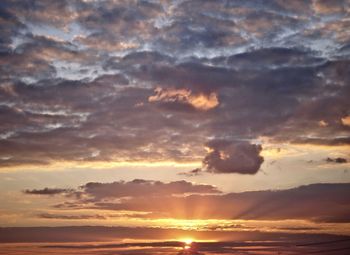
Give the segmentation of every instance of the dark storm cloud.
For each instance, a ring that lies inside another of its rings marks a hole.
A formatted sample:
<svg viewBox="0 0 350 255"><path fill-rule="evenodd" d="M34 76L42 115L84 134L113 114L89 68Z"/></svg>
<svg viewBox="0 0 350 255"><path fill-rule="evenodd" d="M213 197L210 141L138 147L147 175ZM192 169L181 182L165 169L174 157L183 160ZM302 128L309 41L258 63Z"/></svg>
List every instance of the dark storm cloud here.
<svg viewBox="0 0 350 255"><path fill-rule="evenodd" d="M350 202L348 196L344 195L350 192L350 184L315 184L284 190L268 190L221 194L215 187L208 185L196 185L184 181L167 183L153 181L135 180L131 182L101 183L88 183L75 191L81 193L74 198L73 196L67 197L64 202L55 206L56 210L71 210L84 209L107 210L119 212L131 211L129 217L149 219L156 218L197 219L234 219L257 220L284 220L288 219L307 220L318 222L350 222L350 218L348 214ZM140 211L144 214L136 214Z"/></svg>
<svg viewBox="0 0 350 255"><path fill-rule="evenodd" d="M167 161L186 162L201 161L206 156L206 163L211 172L255 173L261 165L260 148L251 143L263 135L272 141L336 146L348 144L350 107L348 98L350 77L348 71L350 66L348 46L350 41L348 30L349 3L345 1L308 1L288 2L275 0L264 3L256 1L66 1L0 1L0 112L0 163L1 167L50 164L59 161L86 162L109 161ZM234 149L237 155L245 155L246 162L217 158L217 149L211 154L205 155L204 147L209 139L233 137L251 144L227 147L227 155ZM228 164L240 167L229 169Z"/></svg>
<svg viewBox="0 0 350 255"><path fill-rule="evenodd" d="M260 154L262 150L262 145L251 144L247 142L233 142L222 140L214 140L207 143L208 153L203 160L203 165L206 170L210 172L217 173L232 173L249 174L253 174L257 173L264 159Z"/></svg>

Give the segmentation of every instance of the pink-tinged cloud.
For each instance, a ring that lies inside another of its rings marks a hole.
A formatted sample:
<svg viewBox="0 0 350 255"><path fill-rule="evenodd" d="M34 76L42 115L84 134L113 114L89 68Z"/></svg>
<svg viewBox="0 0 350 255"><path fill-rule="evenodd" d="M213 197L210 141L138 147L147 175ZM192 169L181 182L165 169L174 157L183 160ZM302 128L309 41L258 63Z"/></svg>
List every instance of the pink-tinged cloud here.
<svg viewBox="0 0 350 255"><path fill-rule="evenodd" d="M184 107L188 107L203 111L207 111L216 107L219 105L218 95L214 92L208 94L200 93L195 93L188 89L176 89L168 88L170 89L155 88L155 95L150 96L148 99L149 102L154 103L158 103L162 105L166 105L169 107L173 107L174 109Z"/></svg>

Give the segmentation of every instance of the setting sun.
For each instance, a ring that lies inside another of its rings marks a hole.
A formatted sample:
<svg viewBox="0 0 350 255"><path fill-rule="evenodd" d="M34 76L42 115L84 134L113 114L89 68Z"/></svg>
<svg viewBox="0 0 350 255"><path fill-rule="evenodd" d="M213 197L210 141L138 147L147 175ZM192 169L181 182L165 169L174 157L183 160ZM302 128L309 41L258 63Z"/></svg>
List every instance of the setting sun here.
<svg viewBox="0 0 350 255"><path fill-rule="evenodd" d="M182 239L181 241L187 245L189 246L190 245L193 243L193 239L185 238L187 239Z"/></svg>
<svg viewBox="0 0 350 255"><path fill-rule="evenodd" d="M186 255L188 251L192 251L194 249L193 244L193 239L187 238L183 239L180 241L183 242L184 246L183 244L183 250L186 251Z"/></svg>

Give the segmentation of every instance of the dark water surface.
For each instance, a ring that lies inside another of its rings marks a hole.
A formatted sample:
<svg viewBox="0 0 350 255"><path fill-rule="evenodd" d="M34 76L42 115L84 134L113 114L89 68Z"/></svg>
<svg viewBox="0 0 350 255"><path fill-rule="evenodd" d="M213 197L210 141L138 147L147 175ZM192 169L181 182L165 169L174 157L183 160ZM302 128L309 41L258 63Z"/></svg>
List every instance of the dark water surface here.
<svg viewBox="0 0 350 255"><path fill-rule="evenodd" d="M267 255L278 254L320 254L341 255L350 254L350 238L342 239L318 242L305 243L301 242L278 242L274 241L230 242L194 242L187 248L182 242L151 242L129 243L94 243L90 242L78 243L24 243L0 244L0 255L24 255L45 254L60 255L64 254L69 255L74 254L95 255L111 255L115 254L126 255L194 255L211 255L218 254L222 255L231 254L263 254Z"/></svg>

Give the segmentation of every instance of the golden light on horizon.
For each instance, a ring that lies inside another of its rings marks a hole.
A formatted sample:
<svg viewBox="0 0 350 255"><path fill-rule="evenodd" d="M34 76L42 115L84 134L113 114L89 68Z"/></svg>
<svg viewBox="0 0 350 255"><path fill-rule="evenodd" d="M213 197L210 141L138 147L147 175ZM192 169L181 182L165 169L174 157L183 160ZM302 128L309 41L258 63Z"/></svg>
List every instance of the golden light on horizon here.
<svg viewBox="0 0 350 255"><path fill-rule="evenodd" d="M192 249L193 247L193 239L191 238L185 238L180 240L182 243L183 241L183 250L186 250L187 251Z"/></svg>
<svg viewBox="0 0 350 255"><path fill-rule="evenodd" d="M193 243L193 239L187 238L186 239L182 239L182 243L183 242L187 245L191 245Z"/></svg>

